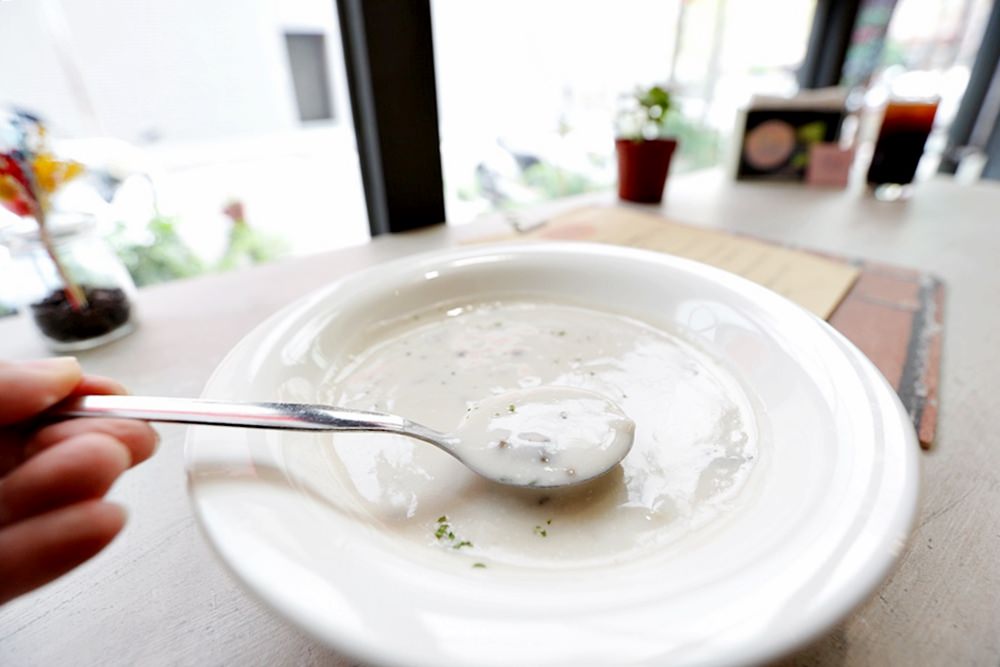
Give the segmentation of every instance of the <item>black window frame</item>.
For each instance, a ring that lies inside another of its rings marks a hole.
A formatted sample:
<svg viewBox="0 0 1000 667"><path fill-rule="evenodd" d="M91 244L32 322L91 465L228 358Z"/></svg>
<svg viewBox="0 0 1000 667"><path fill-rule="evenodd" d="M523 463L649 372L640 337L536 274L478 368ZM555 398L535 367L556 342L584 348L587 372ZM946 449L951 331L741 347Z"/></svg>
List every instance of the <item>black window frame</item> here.
<svg viewBox="0 0 1000 667"><path fill-rule="evenodd" d="M416 229L445 222L444 190L441 162L430 0L336 0L342 38L353 118L370 227L372 236Z"/></svg>

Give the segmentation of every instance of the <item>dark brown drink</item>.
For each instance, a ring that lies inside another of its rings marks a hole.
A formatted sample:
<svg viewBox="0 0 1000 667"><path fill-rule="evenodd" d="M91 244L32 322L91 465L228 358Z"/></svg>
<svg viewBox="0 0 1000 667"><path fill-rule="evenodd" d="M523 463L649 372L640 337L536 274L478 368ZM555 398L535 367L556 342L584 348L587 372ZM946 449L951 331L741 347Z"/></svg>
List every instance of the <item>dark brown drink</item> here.
<svg viewBox="0 0 1000 667"><path fill-rule="evenodd" d="M896 184L905 185L912 182L927 139L932 127L938 105L937 101L906 102L892 101L887 105L867 177L867 182L872 185Z"/></svg>

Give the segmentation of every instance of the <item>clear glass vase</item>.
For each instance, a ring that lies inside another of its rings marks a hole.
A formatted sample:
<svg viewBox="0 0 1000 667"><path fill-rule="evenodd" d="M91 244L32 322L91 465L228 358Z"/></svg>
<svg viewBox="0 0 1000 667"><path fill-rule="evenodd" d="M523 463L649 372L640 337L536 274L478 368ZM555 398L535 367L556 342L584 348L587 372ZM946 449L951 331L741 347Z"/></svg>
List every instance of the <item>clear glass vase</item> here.
<svg viewBox="0 0 1000 667"><path fill-rule="evenodd" d="M26 219L3 233L0 240L9 249L12 261L10 270L18 300L17 306L30 318L50 349L57 352L68 352L90 349L125 336L135 329L134 297L136 289L127 269L105 240L97 233L94 218L86 215L52 214L47 223L52 247L65 273L80 288L75 294L67 289L66 282L42 242L38 227L33 219Z"/></svg>

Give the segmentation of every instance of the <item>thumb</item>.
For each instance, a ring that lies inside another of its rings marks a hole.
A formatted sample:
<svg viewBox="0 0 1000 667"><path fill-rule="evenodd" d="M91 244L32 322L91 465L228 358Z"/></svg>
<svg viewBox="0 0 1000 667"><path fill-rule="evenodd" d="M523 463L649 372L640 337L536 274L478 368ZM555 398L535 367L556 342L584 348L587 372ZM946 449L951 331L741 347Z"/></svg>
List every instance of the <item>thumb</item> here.
<svg viewBox="0 0 1000 667"><path fill-rule="evenodd" d="M17 363L0 362L0 426L15 423L32 417L68 396L82 379L82 371L76 359L71 357L56 357Z"/></svg>

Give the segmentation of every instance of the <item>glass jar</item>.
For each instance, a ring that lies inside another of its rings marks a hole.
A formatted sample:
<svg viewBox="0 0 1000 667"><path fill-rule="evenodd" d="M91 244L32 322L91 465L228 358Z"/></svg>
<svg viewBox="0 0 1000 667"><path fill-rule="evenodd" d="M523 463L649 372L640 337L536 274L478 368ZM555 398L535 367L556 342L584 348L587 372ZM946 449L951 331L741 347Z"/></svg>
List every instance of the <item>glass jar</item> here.
<svg viewBox="0 0 1000 667"><path fill-rule="evenodd" d="M9 248L11 263L8 274L13 278L16 304L33 322L50 349L57 352L68 352L89 349L122 337L134 330L135 324L134 302L135 286L126 268L108 244L97 232L94 218L87 215L51 214L47 225L53 248L65 272L79 287L84 297L82 301L70 292L41 240L38 227L33 219L27 218L2 232L0 241Z"/></svg>

